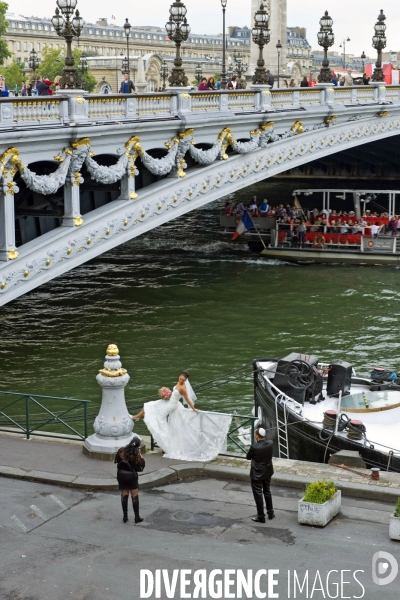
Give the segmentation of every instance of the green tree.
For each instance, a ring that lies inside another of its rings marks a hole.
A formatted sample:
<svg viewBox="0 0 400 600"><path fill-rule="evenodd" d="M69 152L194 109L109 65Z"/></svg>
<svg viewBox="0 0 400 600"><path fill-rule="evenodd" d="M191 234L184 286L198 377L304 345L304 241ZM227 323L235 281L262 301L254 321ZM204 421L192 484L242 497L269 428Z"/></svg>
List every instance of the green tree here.
<svg viewBox="0 0 400 600"><path fill-rule="evenodd" d="M42 52L41 62L36 74L46 77L52 81L58 76L61 76L66 62L64 61L65 55L63 49L52 49L45 46ZM97 86L97 80L89 70L84 74L85 89L90 92ZM80 49L75 48L72 52L75 64L79 72L79 64L82 53Z"/></svg>
<svg viewBox="0 0 400 600"><path fill-rule="evenodd" d="M17 84L20 88L23 81L25 81L25 74L23 69L19 62L15 61L8 66L2 69L2 73L5 79L6 84L9 90L13 90Z"/></svg>
<svg viewBox="0 0 400 600"><path fill-rule="evenodd" d="M11 57L11 54L8 48L6 41L1 38L7 31L8 26L8 22L5 17L6 13L8 9L8 4L0 1L0 65L3 65L6 58Z"/></svg>
<svg viewBox="0 0 400 600"><path fill-rule="evenodd" d="M61 75L64 65L64 60L61 49L53 49L49 47L45 46L42 51L40 63L38 68L36 74L53 81L57 75Z"/></svg>

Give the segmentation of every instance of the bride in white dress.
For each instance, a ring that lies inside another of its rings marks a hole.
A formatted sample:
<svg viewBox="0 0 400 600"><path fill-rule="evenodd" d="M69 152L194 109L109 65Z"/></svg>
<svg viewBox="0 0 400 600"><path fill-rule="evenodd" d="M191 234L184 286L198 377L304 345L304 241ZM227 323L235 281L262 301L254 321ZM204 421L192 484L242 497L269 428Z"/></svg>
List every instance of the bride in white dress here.
<svg viewBox="0 0 400 600"><path fill-rule="evenodd" d="M233 415L201 411L195 408L196 396L189 382L189 373L185 370L180 376L169 400L159 400L145 403L141 412L131 417L136 420L143 416L147 427L157 444L164 452L164 457L189 461L209 461L214 459L218 454L226 449L227 436ZM184 408L179 398L183 398L190 408Z"/></svg>

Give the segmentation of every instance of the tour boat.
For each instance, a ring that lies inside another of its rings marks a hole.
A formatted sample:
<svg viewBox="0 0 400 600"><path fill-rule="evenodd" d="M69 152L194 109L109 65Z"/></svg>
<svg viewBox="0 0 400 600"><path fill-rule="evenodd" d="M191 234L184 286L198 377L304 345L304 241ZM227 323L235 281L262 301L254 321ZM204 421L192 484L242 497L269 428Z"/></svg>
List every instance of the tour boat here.
<svg viewBox="0 0 400 600"><path fill-rule="evenodd" d="M330 363L322 363L317 356L293 353L283 358L254 359L254 413L268 433L268 437L274 441L274 455L282 458L327 463L331 455L341 450L357 451L368 468L400 472L400 373L388 371L378 367L372 371L369 378L358 377L351 364L338 359Z"/></svg>
<svg viewBox="0 0 400 600"><path fill-rule="evenodd" d="M296 235L296 224L290 224L275 216L251 218L255 228L250 228L241 236L253 251L260 252L263 256L288 262L305 263L339 263L364 265L400 265L400 235L386 231L391 217L395 215L396 197L400 191L388 190L311 189L293 191L297 211L306 221L312 212L300 204L299 198L303 194L305 204L318 208L318 200L312 199L312 206L309 197L315 194L323 200L318 210L327 224L321 225L307 222L305 238L301 244ZM220 229L223 234L232 236L240 222L240 218L223 214L220 218ZM381 217L365 210L368 205L386 211L388 216ZM342 214L342 211L330 210L333 205L351 207L351 213ZM373 228L378 223L380 230L377 235L373 235Z"/></svg>

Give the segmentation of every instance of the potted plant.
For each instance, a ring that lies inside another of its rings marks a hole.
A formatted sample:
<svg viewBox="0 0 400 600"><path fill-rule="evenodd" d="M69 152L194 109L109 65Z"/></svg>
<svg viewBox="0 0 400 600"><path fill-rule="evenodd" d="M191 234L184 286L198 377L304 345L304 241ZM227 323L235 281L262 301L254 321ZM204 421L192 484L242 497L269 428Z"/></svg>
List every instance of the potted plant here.
<svg viewBox="0 0 400 600"><path fill-rule="evenodd" d="M394 512L390 517L389 534L390 539L395 540L400 540L400 497L399 497L396 504Z"/></svg>
<svg viewBox="0 0 400 600"><path fill-rule="evenodd" d="M335 485L332 481L321 480L313 483L306 486L304 497L298 503L298 523L316 526L323 527L336 515L340 512L341 506L341 491L337 489Z"/></svg>

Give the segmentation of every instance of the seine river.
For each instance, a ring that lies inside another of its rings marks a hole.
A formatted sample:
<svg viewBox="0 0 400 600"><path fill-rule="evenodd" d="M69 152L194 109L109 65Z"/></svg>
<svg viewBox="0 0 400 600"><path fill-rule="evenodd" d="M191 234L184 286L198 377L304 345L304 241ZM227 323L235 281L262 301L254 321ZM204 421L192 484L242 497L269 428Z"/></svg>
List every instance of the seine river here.
<svg viewBox="0 0 400 600"><path fill-rule="evenodd" d="M244 244L233 244L219 233L219 211L226 198L161 227L105 254L0 309L1 345L0 389L88 399L98 405L102 394L94 378L103 364L106 347L110 342L118 345L122 361L131 378L126 391L128 405L138 404L142 398L156 398L159 386L173 387L181 369L190 369L193 386L251 362L256 357L285 355L291 351L316 354L326 361L341 358L351 362L361 374L377 364L399 370L399 338L400 284L399 271L394 268L341 266L296 266L266 259L250 252ZM251 411L253 392L249 366L249 377L201 392L198 399L199 408L247 414ZM228 198L236 202L241 198L248 200L254 192L263 198L267 183L263 183ZM291 200L290 194L283 196L283 182L268 182L269 194L286 202Z"/></svg>

